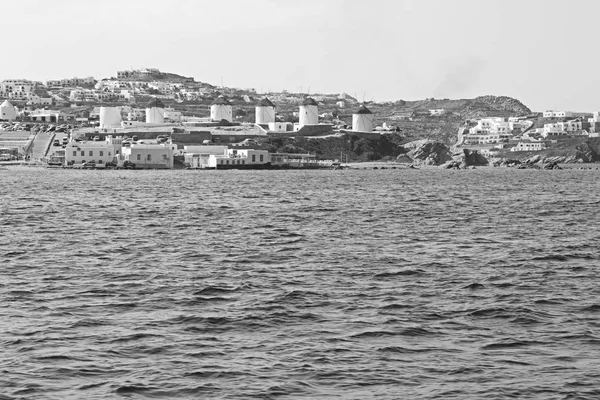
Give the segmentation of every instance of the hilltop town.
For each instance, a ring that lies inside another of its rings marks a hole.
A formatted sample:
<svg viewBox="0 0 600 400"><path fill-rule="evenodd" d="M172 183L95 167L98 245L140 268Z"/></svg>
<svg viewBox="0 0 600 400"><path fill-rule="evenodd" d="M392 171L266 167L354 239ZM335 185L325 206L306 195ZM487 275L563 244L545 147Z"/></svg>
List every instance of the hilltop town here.
<svg viewBox="0 0 600 400"><path fill-rule="evenodd" d="M459 158L463 166L475 159L478 165L516 159L526 159L536 155L552 157L558 162L592 162L600 160L599 149L600 115L566 111L533 112L516 99L503 96L483 96L472 99L432 99L388 102L362 101L346 93L331 94L278 92L258 93L255 89L219 87L187 77L150 68L116 71L115 76L98 80L92 77L51 80L44 83L22 79L8 79L0 82L0 160L20 160L58 166L92 166L97 167L134 165L141 168L214 168L232 160L242 165L265 163L306 167L341 161L400 161L414 165L450 165Z"/></svg>

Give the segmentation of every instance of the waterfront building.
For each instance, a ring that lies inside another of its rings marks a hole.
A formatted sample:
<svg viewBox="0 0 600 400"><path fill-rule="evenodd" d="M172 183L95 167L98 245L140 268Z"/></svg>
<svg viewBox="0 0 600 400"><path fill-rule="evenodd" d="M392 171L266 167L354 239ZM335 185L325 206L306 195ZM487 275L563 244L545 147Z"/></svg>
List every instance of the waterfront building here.
<svg viewBox="0 0 600 400"><path fill-rule="evenodd" d="M363 104L359 108L352 116L352 130L360 132L369 132L373 131L374 126L373 119L373 115L371 111Z"/></svg>
<svg viewBox="0 0 600 400"><path fill-rule="evenodd" d="M100 167L108 162L114 162L118 155L118 151L114 149L120 147L120 144L117 138L108 137L106 141L78 141L72 140L68 142L65 148L65 161L66 165L79 165L88 162L93 162Z"/></svg>
<svg viewBox="0 0 600 400"><path fill-rule="evenodd" d="M265 150L243 149L227 149L223 155L210 155L208 161L208 168L231 168L239 166L254 166L267 164L271 162L270 153Z"/></svg>
<svg viewBox="0 0 600 400"><path fill-rule="evenodd" d="M165 107L163 103L156 97L149 101L146 107L146 123L151 124L163 124L165 115Z"/></svg>
<svg viewBox="0 0 600 400"><path fill-rule="evenodd" d="M186 163L190 168L199 169L209 168L210 163L209 160L211 155L219 156L226 154L228 147L226 146L204 145L198 146L184 146L184 158Z"/></svg>
<svg viewBox="0 0 600 400"><path fill-rule="evenodd" d="M298 127L300 128L306 125L317 125L319 116L318 115L318 104L312 97L307 97L301 104L299 110L299 122Z"/></svg>
<svg viewBox="0 0 600 400"><path fill-rule="evenodd" d="M212 121L221 122L219 121L225 120L229 122L233 122L233 118L232 105L223 95L219 95L212 103L210 109L210 117Z"/></svg>
<svg viewBox="0 0 600 400"><path fill-rule="evenodd" d="M510 149L511 152L528 151L540 151L544 149L545 147L543 142L518 142L518 144Z"/></svg>
<svg viewBox="0 0 600 400"><path fill-rule="evenodd" d="M132 143L122 147L122 153L119 158L119 164L121 165L126 161L135 164L135 168L160 169L169 169L173 168L174 158L174 154L176 146L170 143L155 144L141 143Z"/></svg>
<svg viewBox="0 0 600 400"><path fill-rule="evenodd" d="M265 96L257 105L255 111L255 124L267 124L275 122L275 105Z"/></svg>
<svg viewBox="0 0 600 400"><path fill-rule="evenodd" d="M0 120L12 121L16 119L17 115L17 111L10 101L6 100L0 105Z"/></svg>

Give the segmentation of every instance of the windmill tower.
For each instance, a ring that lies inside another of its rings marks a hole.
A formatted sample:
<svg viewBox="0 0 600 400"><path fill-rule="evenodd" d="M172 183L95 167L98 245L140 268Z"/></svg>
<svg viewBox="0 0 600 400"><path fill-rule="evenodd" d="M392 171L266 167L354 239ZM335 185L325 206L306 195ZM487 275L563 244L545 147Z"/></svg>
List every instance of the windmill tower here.
<svg viewBox="0 0 600 400"><path fill-rule="evenodd" d="M275 105L265 96L257 105L255 111L255 120L256 124L267 124L275 121Z"/></svg>
<svg viewBox="0 0 600 400"><path fill-rule="evenodd" d="M164 118L165 110L164 112L165 105L157 98L152 98L148 103L146 107L146 123L153 124L164 124Z"/></svg>
<svg viewBox="0 0 600 400"><path fill-rule="evenodd" d="M352 130L360 132L371 132L374 127L373 118L373 114L363 103L355 113L353 113L352 120Z"/></svg>
<svg viewBox="0 0 600 400"><path fill-rule="evenodd" d="M220 95L212 102L210 110L210 116L211 120L216 121L227 120L225 121L232 122L233 120L232 104L222 95Z"/></svg>
<svg viewBox="0 0 600 400"><path fill-rule="evenodd" d="M307 97L301 104L299 110L299 126L301 127L305 125L318 125L318 105L316 101L311 97Z"/></svg>

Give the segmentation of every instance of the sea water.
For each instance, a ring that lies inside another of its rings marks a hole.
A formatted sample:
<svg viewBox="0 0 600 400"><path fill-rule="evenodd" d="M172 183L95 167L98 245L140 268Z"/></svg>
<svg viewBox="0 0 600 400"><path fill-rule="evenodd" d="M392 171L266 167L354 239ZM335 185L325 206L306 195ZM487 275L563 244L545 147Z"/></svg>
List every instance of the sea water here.
<svg viewBox="0 0 600 400"><path fill-rule="evenodd" d="M492 168L462 171L438 170L238 171L86 171L14 167L0 172L0 399L111 399L115 398L224 399L563 399L600 397L600 170L535 171Z"/></svg>

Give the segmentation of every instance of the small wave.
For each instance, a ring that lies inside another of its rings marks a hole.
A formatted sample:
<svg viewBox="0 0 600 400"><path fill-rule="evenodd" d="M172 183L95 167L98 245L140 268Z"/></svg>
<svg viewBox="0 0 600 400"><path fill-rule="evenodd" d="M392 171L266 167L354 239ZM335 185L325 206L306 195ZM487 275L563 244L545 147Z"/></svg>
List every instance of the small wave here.
<svg viewBox="0 0 600 400"><path fill-rule="evenodd" d="M421 269L405 269L407 270L394 271L378 273L373 276L374 279L378 279L394 277L399 276L405 276L420 275L425 274L425 271Z"/></svg>
<svg viewBox="0 0 600 400"><path fill-rule="evenodd" d="M381 309L388 310L401 309L412 308L413 306L406 304L402 304L392 303L394 304L389 304L382 307L381 308Z"/></svg>
<svg viewBox="0 0 600 400"><path fill-rule="evenodd" d="M484 317L507 318L511 318L511 310L504 308L486 308L484 309L480 309L473 311L467 313L467 315L478 317Z"/></svg>
<svg viewBox="0 0 600 400"><path fill-rule="evenodd" d="M544 322L532 317L522 316L518 316L511 319L510 318L510 322L515 323L517 323L523 325L528 325L539 324Z"/></svg>
<svg viewBox="0 0 600 400"><path fill-rule="evenodd" d="M581 311L586 312L600 312L600 304L592 304L581 309Z"/></svg>
<svg viewBox="0 0 600 400"><path fill-rule="evenodd" d="M486 350L509 349L527 347L535 345L545 344L545 343L534 341L517 340L507 339L509 340L504 340L482 346L482 349Z"/></svg>
<svg viewBox="0 0 600 400"><path fill-rule="evenodd" d="M355 338L365 338L378 337L391 336L395 336L399 334L398 332L389 331L377 330L375 331L368 331L350 335L350 337Z"/></svg>
<svg viewBox="0 0 600 400"><path fill-rule="evenodd" d="M564 255L557 254L553 254L553 255L535 257L531 260L542 261L568 261L569 257L568 257Z"/></svg>
<svg viewBox="0 0 600 400"><path fill-rule="evenodd" d="M193 293L194 296L212 296L230 293L235 292L240 288L231 288L212 286L207 286Z"/></svg>
<svg viewBox="0 0 600 400"><path fill-rule="evenodd" d="M133 341L141 340L149 338L162 338L165 336L160 335L145 333L136 333L134 334L133 334L121 337L113 338L115 339L110 340L110 343L115 343Z"/></svg>
<svg viewBox="0 0 600 400"><path fill-rule="evenodd" d="M463 287L465 289L469 289L474 290L486 288L484 287L486 286L480 283L475 282Z"/></svg>
<svg viewBox="0 0 600 400"><path fill-rule="evenodd" d="M396 353L405 354L420 353L429 352L435 349L408 348L399 346L391 346L389 347L385 347L376 349L380 352L385 353Z"/></svg>

